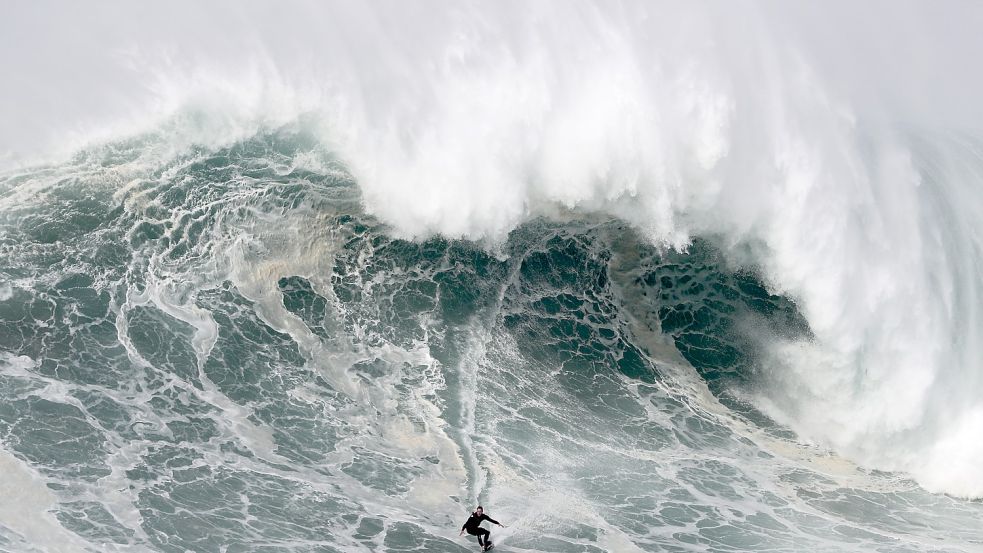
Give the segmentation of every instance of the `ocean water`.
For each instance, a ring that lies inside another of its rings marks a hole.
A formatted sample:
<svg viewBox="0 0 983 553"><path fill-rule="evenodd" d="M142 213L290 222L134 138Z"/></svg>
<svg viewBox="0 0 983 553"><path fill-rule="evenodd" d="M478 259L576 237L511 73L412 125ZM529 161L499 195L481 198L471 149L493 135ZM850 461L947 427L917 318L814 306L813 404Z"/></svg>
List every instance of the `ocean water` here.
<svg viewBox="0 0 983 553"><path fill-rule="evenodd" d="M696 6L574 3L426 6L291 3L281 9L252 5L92 8L91 29L72 52L62 45L72 6L52 22L42 8L17 9L0 50L22 80L0 104L10 123L0 140L0 399L0 551L241 552L470 551L477 545L457 531L476 504L509 527L491 529L502 552L767 551L983 552L983 369L980 364L983 246L983 134L976 73L946 73L982 52L973 27L983 13L967 5L796 8L768 3ZM26 24L44 19L41 50L11 53ZM81 78L75 93L55 85Z"/></svg>

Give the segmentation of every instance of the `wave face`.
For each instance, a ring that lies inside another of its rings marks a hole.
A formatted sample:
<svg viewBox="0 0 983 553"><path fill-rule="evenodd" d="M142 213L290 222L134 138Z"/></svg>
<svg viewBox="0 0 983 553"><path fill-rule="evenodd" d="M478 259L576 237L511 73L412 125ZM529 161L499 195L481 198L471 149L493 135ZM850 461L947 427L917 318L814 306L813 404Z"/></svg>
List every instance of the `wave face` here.
<svg viewBox="0 0 983 553"><path fill-rule="evenodd" d="M494 534L503 545L531 551L798 550L972 550L979 542L979 504L930 494L900 474L869 472L802 442L752 403L771 344L811 340L811 330L794 303L767 291L754 267L731 265L716 239L695 240L685 254L656 247L622 221L606 218L536 219L519 226L492 252L478 243L437 237L418 241L401 240L359 207L359 190L348 173L303 133L292 129L257 136L222 149L194 151L149 168L140 160L148 138L96 149L65 163L4 178L4 284L0 310L5 485L32 499L24 509L1 511L0 548L11 551L111 550L210 551L239 550L463 550L451 537L470 505L482 501L511 526Z"/></svg>
<svg viewBox="0 0 983 553"><path fill-rule="evenodd" d="M782 5L534 4L415 6L382 3L369 6L294 4L276 12L262 6L104 7L85 14L93 32L67 52L68 23L26 6L0 28L11 45L32 28L49 47L24 56L5 44L0 58L27 81L4 92L0 188L0 422L4 489L23 495L23 509L0 508L0 546L9 550L404 550L457 550L447 531L479 499L515 526L495 533L517 550L974 550L983 539L975 528L982 497L983 413L979 266L983 265L983 112L976 63L983 12L929 13L919 5L830 6L822 14Z"/></svg>

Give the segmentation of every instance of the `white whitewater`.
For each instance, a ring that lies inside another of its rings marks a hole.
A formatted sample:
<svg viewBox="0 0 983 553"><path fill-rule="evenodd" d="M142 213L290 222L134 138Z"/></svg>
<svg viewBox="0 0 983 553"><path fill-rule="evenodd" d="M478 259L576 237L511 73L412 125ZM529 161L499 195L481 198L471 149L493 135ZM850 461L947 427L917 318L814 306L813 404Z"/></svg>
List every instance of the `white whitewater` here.
<svg viewBox="0 0 983 553"><path fill-rule="evenodd" d="M979 346L983 215L979 185L983 179L983 84L976 68L982 48L983 7L977 4L845 3L806 8L774 2L701 4L619 3L371 4L226 4L140 6L122 3L85 7L63 4L56 20L45 6L18 6L0 24L0 58L13 76L0 103L0 154L9 166L69 153L79 146L137 133L166 132L177 137L155 154L167 156L191 144L224 144L284 124L312 125L358 179L367 209L408 238L439 234L497 242L524 220L568 210L614 214L632 223L654 242L682 249L696 235L720 236L736 258L760 265L772 289L796 299L815 336L808 342L770 344L755 399L768 413L810 439L870 467L909 472L928 490L969 497L982 497L983 371Z"/></svg>

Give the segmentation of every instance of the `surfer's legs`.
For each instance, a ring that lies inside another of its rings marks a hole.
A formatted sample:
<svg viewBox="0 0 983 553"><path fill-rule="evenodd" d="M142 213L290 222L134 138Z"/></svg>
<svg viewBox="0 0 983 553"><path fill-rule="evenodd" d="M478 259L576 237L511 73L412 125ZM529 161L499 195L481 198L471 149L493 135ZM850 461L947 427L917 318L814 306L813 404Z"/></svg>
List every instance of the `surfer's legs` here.
<svg viewBox="0 0 983 553"><path fill-rule="evenodd" d="M477 537L479 545L483 548L489 543L489 539L490 533L489 531L483 528L477 529L475 534Z"/></svg>

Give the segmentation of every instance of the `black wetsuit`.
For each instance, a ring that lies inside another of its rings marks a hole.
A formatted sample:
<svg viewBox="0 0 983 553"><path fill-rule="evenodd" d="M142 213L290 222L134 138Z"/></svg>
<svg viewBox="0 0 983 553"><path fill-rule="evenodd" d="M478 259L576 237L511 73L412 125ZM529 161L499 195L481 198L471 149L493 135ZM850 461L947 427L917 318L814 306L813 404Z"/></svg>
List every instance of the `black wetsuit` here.
<svg viewBox="0 0 983 553"><path fill-rule="evenodd" d="M485 514L479 515L473 513L462 527L468 534L476 536L480 546L485 547L490 544L490 531L480 527L481 523L486 520L494 524L500 524Z"/></svg>

